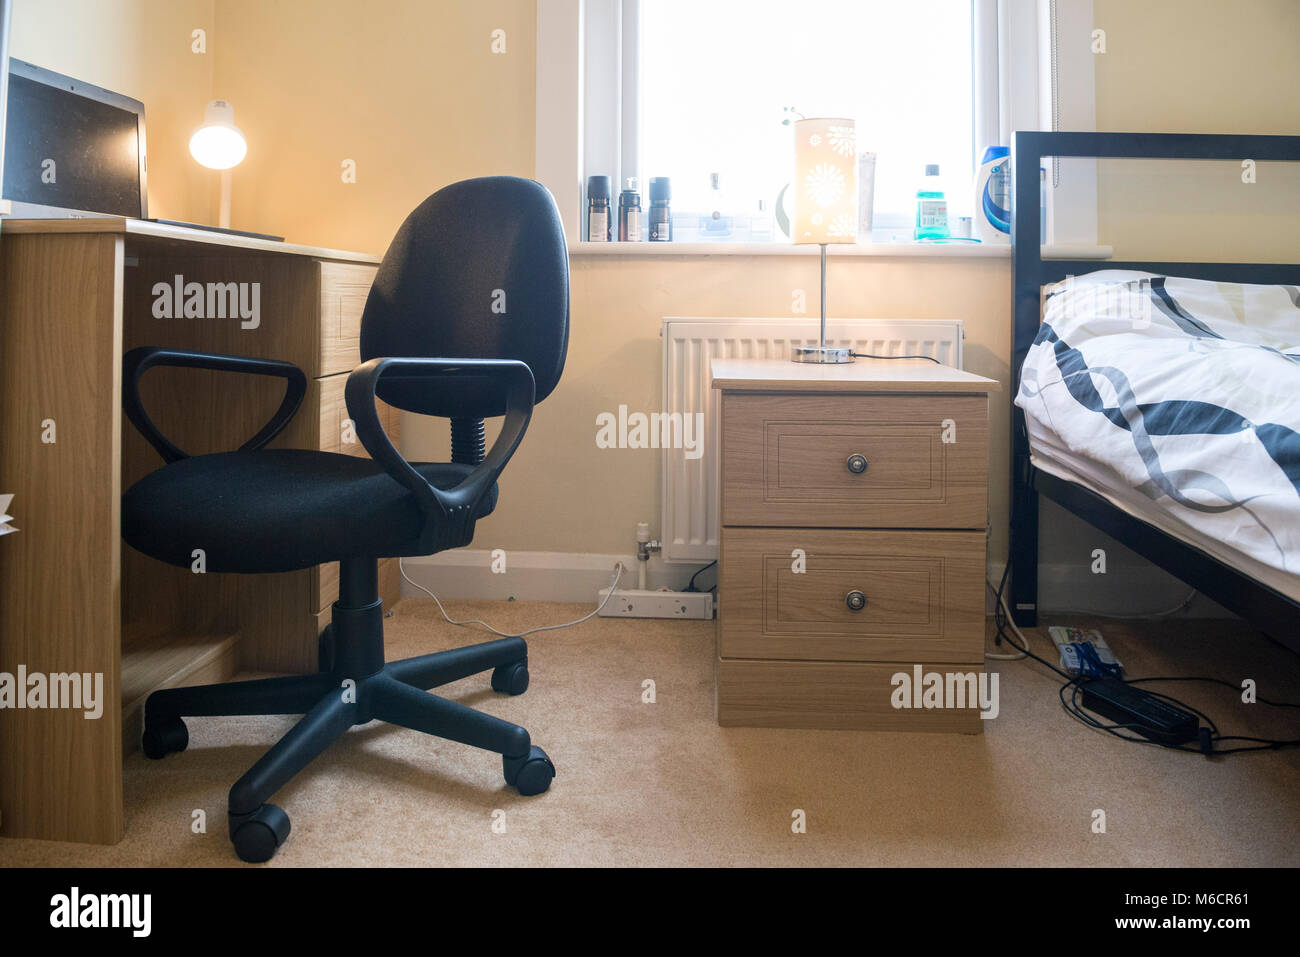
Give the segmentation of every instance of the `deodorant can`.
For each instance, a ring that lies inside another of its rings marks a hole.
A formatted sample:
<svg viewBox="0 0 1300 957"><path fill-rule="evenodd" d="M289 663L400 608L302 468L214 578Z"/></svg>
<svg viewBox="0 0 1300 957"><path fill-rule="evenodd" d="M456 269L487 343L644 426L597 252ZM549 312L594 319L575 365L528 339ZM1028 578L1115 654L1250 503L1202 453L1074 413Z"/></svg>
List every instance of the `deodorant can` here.
<svg viewBox="0 0 1300 957"><path fill-rule="evenodd" d="M618 212L618 239L622 242L641 242L641 219L642 213L640 197L635 188L636 178L628 178L626 188L620 192Z"/></svg>
<svg viewBox="0 0 1300 957"><path fill-rule="evenodd" d="M610 197L611 190L609 176L595 175L588 178L588 204L587 221L589 242L611 242Z"/></svg>
<svg viewBox="0 0 1300 957"><path fill-rule="evenodd" d="M672 242L672 226L670 206L671 193L669 177L655 177L650 180L649 194L650 204L648 226L648 237L650 242Z"/></svg>

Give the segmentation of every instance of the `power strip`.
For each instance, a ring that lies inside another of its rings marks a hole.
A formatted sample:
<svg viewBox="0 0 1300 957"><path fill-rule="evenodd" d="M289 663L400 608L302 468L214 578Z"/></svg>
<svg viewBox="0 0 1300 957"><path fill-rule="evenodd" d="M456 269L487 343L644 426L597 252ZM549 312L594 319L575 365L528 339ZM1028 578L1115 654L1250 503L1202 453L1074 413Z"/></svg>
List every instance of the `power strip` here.
<svg viewBox="0 0 1300 957"><path fill-rule="evenodd" d="M713 618L713 600L710 592L685 592L618 589L599 612L601 617L660 618L669 618L706 620ZM602 602L609 593L610 588L602 588L597 595Z"/></svg>
<svg viewBox="0 0 1300 957"><path fill-rule="evenodd" d="M1148 739L1167 746L1177 746L1196 739L1198 735L1198 720L1197 716L1141 689L1112 678L1097 678L1080 683L1083 707L1111 719L1125 729L1134 731Z"/></svg>

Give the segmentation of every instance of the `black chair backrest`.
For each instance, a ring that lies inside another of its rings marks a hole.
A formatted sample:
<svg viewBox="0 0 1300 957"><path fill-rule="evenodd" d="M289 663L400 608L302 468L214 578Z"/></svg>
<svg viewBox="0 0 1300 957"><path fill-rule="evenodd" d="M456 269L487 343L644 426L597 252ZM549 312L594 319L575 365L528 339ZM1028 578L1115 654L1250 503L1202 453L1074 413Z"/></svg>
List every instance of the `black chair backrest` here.
<svg viewBox="0 0 1300 957"><path fill-rule="evenodd" d="M569 280L567 249L558 210L550 193L535 181L516 177L494 176L461 181L440 189L419 205L403 222L381 264L363 312L360 342L361 361L381 357L506 358L524 361L534 374L538 403L552 392L560 377L568 350ZM461 379L440 387L427 380L381 380L377 394L389 404L409 411L445 417L487 418L504 414L504 392L487 380Z"/></svg>

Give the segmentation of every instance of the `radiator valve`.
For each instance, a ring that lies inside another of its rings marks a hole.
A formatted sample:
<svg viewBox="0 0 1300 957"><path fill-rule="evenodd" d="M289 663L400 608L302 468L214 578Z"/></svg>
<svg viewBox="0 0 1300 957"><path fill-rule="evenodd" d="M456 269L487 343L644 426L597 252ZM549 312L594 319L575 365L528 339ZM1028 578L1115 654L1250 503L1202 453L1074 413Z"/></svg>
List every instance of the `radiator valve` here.
<svg viewBox="0 0 1300 957"><path fill-rule="evenodd" d="M657 540L651 540L649 536L649 527L647 522L639 522L637 526L637 557L639 562L648 562L652 552L657 552L661 550L661 543Z"/></svg>

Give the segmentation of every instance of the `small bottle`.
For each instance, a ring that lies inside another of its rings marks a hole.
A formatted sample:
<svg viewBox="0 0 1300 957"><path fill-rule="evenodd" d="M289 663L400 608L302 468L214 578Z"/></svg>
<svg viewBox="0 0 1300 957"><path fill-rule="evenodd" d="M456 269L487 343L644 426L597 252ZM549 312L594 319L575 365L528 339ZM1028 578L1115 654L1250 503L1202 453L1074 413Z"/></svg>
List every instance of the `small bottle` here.
<svg viewBox="0 0 1300 957"><path fill-rule="evenodd" d="M940 167L936 164L928 164L925 168L925 181L916 194L917 206L914 239L948 239L949 235L946 200L938 179Z"/></svg>
<svg viewBox="0 0 1300 957"><path fill-rule="evenodd" d="M729 239L732 234L732 217L726 214L727 204L721 186L719 173L710 173L711 190L709 202L710 210L701 216L699 222L700 240Z"/></svg>
<svg viewBox="0 0 1300 957"><path fill-rule="evenodd" d="M620 194L618 212L618 238L620 242L641 242L641 221L642 213L640 196L636 189L636 177L629 177L626 187Z"/></svg>
<svg viewBox="0 0 1300 957"><path fill-rule="evenodd" d="M763 199L759 199L751 216L749 242L770 242L772 238L772 218Z"/></svg>
<svg viewBox="0 0 1300 957"><path fill-rule="evenodd" d="M670 208L671 190L669 177L655 177L650 180L649 197L650 201L649 218L649 242L672 242L672 220Z"/></svg>
<svg viewBox="0 0 1300 957"><path fill-rule="evenodd" d="M608 176L596 175L588 178L588 242L611 242L610 204L610 180Z"/></svg>

